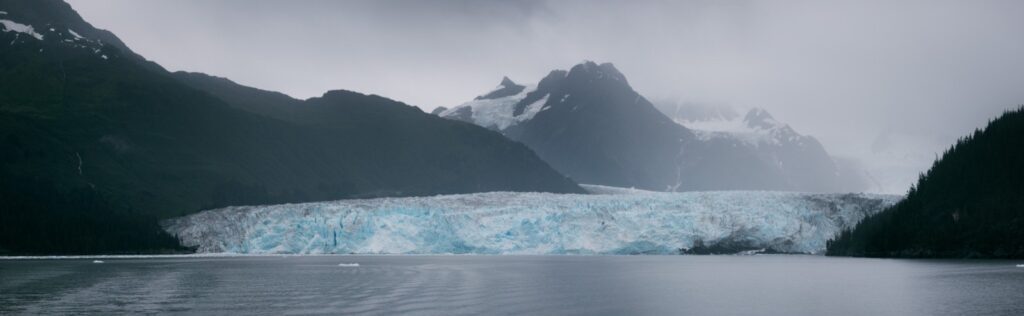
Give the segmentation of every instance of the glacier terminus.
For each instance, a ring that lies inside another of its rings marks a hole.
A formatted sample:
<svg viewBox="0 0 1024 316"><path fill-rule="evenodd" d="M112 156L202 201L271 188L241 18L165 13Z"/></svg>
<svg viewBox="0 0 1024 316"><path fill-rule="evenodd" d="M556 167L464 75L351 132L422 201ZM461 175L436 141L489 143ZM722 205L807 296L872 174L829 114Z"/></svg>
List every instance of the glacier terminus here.
<svg viewBox="0 0 1024 316"><path fill-rule="evenodd" d="M419 197L383 198L262 206L236 206L210 210L164 221L164 229L187 245L205 253L277 254L672 254L699 246L727 245L794 253L822 253L828 239L899 200L900 196L867 194L820 194L781 192L737 191L668 193L585 185L592 194L566 194L499 192Z"/></svg>

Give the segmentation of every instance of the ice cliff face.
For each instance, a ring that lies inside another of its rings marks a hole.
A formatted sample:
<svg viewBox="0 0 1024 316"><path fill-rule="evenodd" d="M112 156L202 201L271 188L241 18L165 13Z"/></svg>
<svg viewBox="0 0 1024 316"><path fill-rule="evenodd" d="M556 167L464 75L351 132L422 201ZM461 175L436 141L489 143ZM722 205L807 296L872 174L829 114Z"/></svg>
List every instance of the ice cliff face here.
<svg viewBox="0 0 1024 316"><path fill-rule="evenodd" d="M781 192L701 192L667 193L591 186L592 195L500 192L427 197L387 198L282 205L229 207L164 221L165 229L180 239L184 245L198 247L198 251L263 254L377 253L402 254L474 253L489 254L594 254L674 253L698 244L711 245L722 243L787 252L821 253L826 241L842 229L849 228L867 215L875 213L898 200L898 196L858 194L813 194Z"/></svg>

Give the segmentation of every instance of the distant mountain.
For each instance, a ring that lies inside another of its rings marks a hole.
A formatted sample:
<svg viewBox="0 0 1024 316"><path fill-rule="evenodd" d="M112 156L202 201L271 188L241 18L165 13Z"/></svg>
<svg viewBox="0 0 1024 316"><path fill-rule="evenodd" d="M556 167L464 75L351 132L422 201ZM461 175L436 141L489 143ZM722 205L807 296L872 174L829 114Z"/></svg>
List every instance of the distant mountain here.
<svg viewBox="0 0 1024 316"><path fill-rule="evenodd" d="M432 116L433 115L437 115L444 111L448 110L447 109L446 107L440 106L431 111Z"/></svg>
<svg viewBox="0 0 1024 316"><path fill-rule="evenodd" d="M127 49L113 34L93 28L61 0L0 0L0 89L0 225L0 253L81 253L143 251L175 247L175 239L161 234L156 220L220 206L330 200L354 197L426 195L494 191L584 192L578 185L552 169L526 147L478 126L437 118L410 106L381 97L338 90L307 100L296 100L282 94L241 86L227 80L199 74L171 74Z"/></svg>
<svg viewBox="0 0 1024 316"><path fill-rule="evenodd" d="M883 257L941 257L1024 258L1024 159L1024 108L1017 108L990 122L984 130L978 130L972 135L964 138L944 153L911 189L904 200L878 214L865 219L851 231L846 231L829 243L828 255Z"/></svg>
<svg viewBox="0 0 1024 316"><path fill-rule="evenodd" d="M788 125L775 119L768 111L760 108L751 108L742 115L732 107L667 101L661 101L655 106L676 122L692 130L702 139L724 138L740 140L763 160L780 168L788 181L805 190L838 191L858 191L868 188L868 180L863 171L853 165L831 157L817 139L812 136L800 134Z"/></svg>
<svg viewBox="0 0 1024 316"><path fill-rule="evenodd" d="M853 190L841 181L838 169L817 140L798 134L789 127L776 121L764 110L751 111L738 122L736 113L714 109L701 110L683 109L696 118L726 122L747 133L743 134L710 130L695 130L673 121L630 87L624 75L611 64L584 62L566 71L554 70L535 85L520 85L505 77L496 89L473 100L438 113L442 117L474 123L501 132L510 138L525 143L558 170L579 182L659 190L787 190L820 192Z"/></svg>
<svg viewBox="0 0 1024 316"><path fill-rule="evenodd" d="M740 113L732 107L723 105L717 105L686 102L682 102L677 100L667 99L652 102L657 108L670 118L680 124L688 123L701 122L732 121L741 117Z"/></svg>

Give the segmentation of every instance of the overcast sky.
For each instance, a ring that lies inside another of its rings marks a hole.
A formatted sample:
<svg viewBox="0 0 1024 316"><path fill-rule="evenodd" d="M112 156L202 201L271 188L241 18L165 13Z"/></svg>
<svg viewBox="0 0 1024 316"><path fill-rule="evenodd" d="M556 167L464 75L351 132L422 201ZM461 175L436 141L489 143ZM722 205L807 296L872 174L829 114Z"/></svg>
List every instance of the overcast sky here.
<svg viewBox="0 0 1024 316"><path fill-rule="evenodd" d="M552 69L566 69L583 60L615 63L637 91L651 99L677 97L687 101L765 108L800 132L817 136L831 153L869 161L889 158L869 157L868 148L883 135L899 135L927 151L936 151L1005 110L1024 103L1024 1L520 1L454 1L68 0L94 26L111 30L138 53L172 70L198 71L225 77L250 86L283 92L298 98L318 96L327 90L342 89L382 95L430 110L435 107L456 105L494 88L504 74L521 83L535 82Z"/></svg>

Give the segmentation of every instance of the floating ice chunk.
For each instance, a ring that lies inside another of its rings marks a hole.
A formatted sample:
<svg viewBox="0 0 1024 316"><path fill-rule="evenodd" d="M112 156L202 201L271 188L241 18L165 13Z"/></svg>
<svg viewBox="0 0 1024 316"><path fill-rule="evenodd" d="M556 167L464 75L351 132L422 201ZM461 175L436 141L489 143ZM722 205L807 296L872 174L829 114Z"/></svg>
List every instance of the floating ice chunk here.
<svg viewBox="0 0 1024 316"><path fill-rule="evenodd" d="M766 249L762 248L761 249L757 249L741 251L742 252L737 253L737 255L757 255L766 251Z"/></svg>
<svg viewBox="0 0 1024 316"><path fill-rule="evenodd" d="M3 32L14 32L26 34L30 35L39 40L43 40L43 35L35 32L32 26L18 23L10 20L0 19L0 24L4 27Z"/></svg>
<svg viewBox="0 0 1024 316"><path fill-rule="evenodd" d="M1024 268L1024 264L1017 264L1016 267L1020 268Z"/></svg>
<svg viewBox="0 0 1024 316"><path fill-rule="evenodd" d="M93 260L92 263L97 264L101 264L105 262L101 260L100 260Z"/></svg>
<svg viewBox="0 0 1024 316"><path fill-rule="evenodd" d="M358 267L360 266L359 263L339 263L338 266L341 267Z"/></svg>
<svg viewBox="0 0 1024 316"><path fill-rule="evenodd" d="M7 15L7 12L5 11L0 11L0 15Z"/></svg>
<svg viewBox="0 0 1024 316"><path fill-rule="evenodd" d="M656 191L652 191L637 189L633 187L629 188L616 187L599 185L586 184L582 184L583 188L588 192L593 194L606 195L625 195L643 193L657 193Z"/></svg>

